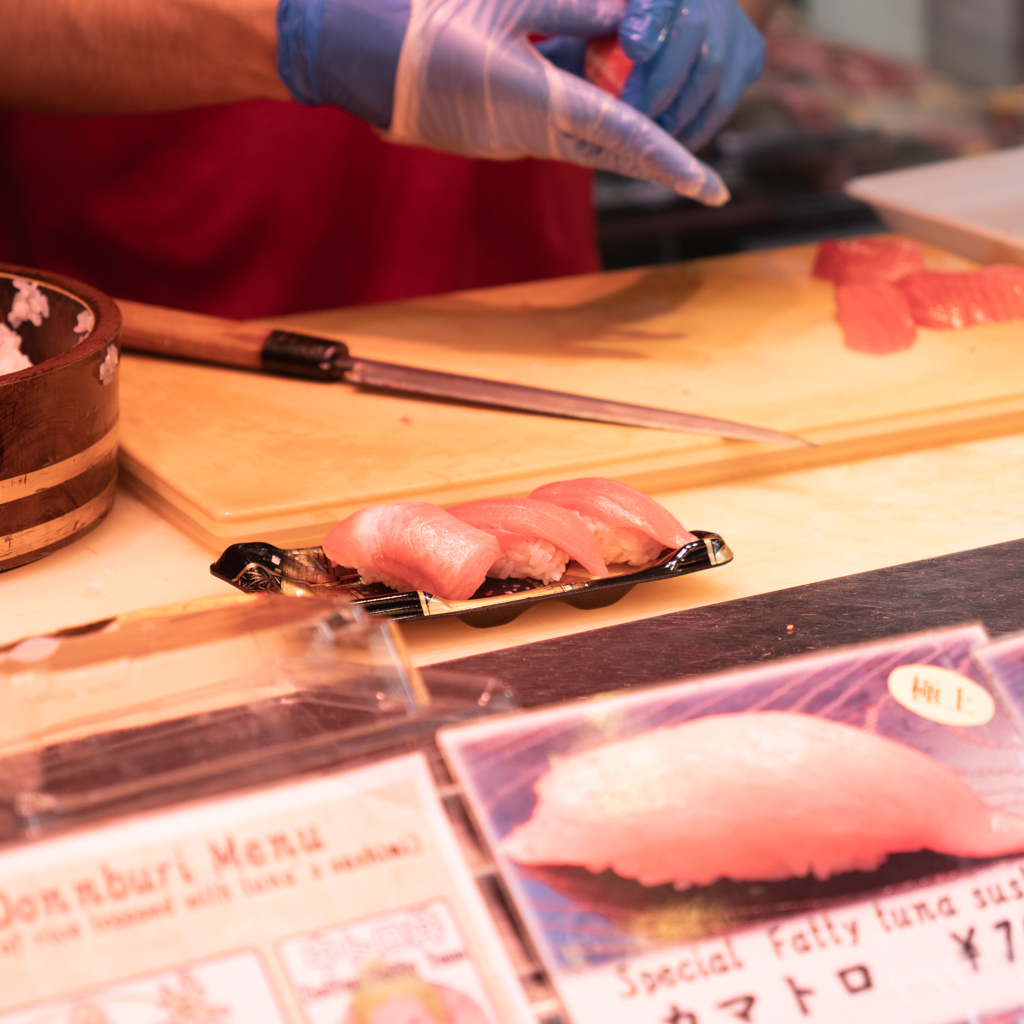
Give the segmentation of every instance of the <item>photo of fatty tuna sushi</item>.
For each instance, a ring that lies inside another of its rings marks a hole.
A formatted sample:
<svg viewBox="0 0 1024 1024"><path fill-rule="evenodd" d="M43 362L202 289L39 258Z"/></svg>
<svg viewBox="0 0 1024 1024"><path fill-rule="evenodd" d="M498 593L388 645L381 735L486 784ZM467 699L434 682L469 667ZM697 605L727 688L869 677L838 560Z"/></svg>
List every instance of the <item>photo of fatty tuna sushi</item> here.
<svg viewBox="0 0 1024 1024"><path fill-rule="evenodd" d="M763 710L709 715L587 748L558 760L534 784L536 803L530 818L501 840L501 854L520 865L571 865L596 873L608 870L648 887L670 884L678 890L719 881L756 882L808 876L820 881L850 871L874 872L890 855L928 850L963 858L986 858L1024 852L1024 816L1001 811L983 802L970 786L944 765L910 746L851 725L800 712ZM733 842L741 828L746 841Z"/></svg>
<svg viewBox="0 0 1024 1024"><path fill-rule="evenodd" d="M677 943L701 940L784 914L826 910L897 887L918 887L1024 853L1024 744L1006 714L989 696L969 652L987 639L981 627L970 626L797 658L717 676L441 731L439 745L466 795L514 897L555 963L600 963ZM991 709L991 717L968 725L946 725L921 716L893 697L888 678L902 665L952 672Z"/></svg>

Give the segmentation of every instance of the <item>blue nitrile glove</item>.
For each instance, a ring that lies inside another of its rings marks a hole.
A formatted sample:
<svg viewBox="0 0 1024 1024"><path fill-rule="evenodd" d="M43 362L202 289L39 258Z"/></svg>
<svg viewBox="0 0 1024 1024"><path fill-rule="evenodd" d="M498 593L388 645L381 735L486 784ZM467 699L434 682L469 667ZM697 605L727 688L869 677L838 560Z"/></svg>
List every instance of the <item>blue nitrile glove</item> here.
<svg viewBox="0 0 1024 1024"><path fill-rule="evenodd" d="M589 40L583 37L574 37L557 35L549 37L534 44L536 49L548 60L557 67L579 77L585 77L585 69L586 51Z"/></svg>
<svg viewBox="0 0 1024 1024"><path fill-rule="evenodd" d="M765 48L762 36L734 0L630 0L617 34L623 50L636 64L622 92L621 99L651 117L669 133L694 150L713 136L727 121L747 85L759 77L763 69Z"/></svg>
<svg viewBox="0 0 1024 1024"><path fill-rule="evenodd" d="M381 129L390 125L399 55L410 17L410 0L280 0L277 12L278 43L277 62L279 76L298 102L309 105L336 105Z"/></svg>
<svg viewBox="0 0 1024 1024"><path fill-rule="evenodd" d="M283 82L301 103L333 103L388 131L385 137L397 143L420 145L474 157L512 159L529 156L562 160L648 180L711 204L724 203L729 194L716 174L644 115L579 78L555 67L528 42L528 35L603 36L614 31L623 14L622 0L280 0L278 11L278 70Z"/></svg>

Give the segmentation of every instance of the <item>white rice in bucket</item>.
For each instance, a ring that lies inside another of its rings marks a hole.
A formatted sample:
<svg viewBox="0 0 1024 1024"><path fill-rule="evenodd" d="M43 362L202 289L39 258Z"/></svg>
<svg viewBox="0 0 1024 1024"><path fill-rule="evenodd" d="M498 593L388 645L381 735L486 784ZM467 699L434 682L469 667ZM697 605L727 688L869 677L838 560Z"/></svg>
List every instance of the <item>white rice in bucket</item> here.
<svg viewBox="0 0 1024 1024"><path fill-rule="evenodd" d="M624 563L634 566L642 566L654 561L662 552L663 546L660 542L639 530L625 527L613 527L596 518L578 512L576 513L591 530L606 565Z"/></svg>
<svg viewBox="0 0 1024 1024"><path fill-rule="evenodd" d="M22 340L19 334L9 328L4 324L0 322L0 376L20 371L33 365L31 359L21 351Z"/></svg>
<svg viewBox="0 0 1024 1024"><path fill-rule="evenodd" d="M514 541L505 546L500 557L487 572L487 576L500 579L515 578L527 578L536 579L545 584L559 580L563 574L570 556L550 542L539 538L523 538Z"/></svg>

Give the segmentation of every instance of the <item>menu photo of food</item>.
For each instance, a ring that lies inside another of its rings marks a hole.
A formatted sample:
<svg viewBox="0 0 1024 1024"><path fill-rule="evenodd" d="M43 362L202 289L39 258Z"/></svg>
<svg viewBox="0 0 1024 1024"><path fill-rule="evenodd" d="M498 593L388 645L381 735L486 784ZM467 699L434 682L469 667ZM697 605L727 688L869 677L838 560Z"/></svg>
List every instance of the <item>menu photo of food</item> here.
<svg viewBox="0 0 1024 1024"><path fill-rule="evenodd" d="M963 1020L1014 1020L1024 981L1024 743L970 656L988 638L981 626L966 626L807 656L693 681L620 694L443 730L438 740L499 866L500 873L573 1021L690 1024L735 1020L782 1023L802 1019L950 1024Z"/></svg>
<svg viewBox="0 0 1024 1024"><path fill-rule="evenodd" d="M447 816L425 754L414 752L359 766L304 776L132 814L0 850L0 1024L529 1024L533 1019L529 1003Z"/></svg>
<svg viewBox="0 0 1024 1024"><path fill-rule="evenodd" d="M287 1024L258 956L248 950L241 953L186 965L177 969L144 976L72 996L20 1012L0 1015L3 1024Z"/></svg>
<svg viewBox="0 0 1024 1024"><path fill-rule="evenodd" d="M431 1024L442 1021L448 1024L496 1024L487 996L445 901L438 901L357 923L280 942L277 949L310 1024Z"/></svg>

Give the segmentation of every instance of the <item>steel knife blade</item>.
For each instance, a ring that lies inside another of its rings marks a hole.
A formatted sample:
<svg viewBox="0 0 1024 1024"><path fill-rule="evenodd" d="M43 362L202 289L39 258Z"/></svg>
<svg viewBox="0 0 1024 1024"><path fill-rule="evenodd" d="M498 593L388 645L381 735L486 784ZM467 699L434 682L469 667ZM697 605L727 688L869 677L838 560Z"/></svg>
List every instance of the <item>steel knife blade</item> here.
<svg viewBox="0 0 1024 1024"><path fill-rule="evenodd" d="M125 349L299 377L346 382L361 387L383 389L552 416L794 446L815 447L811 442L779 431L711 417L477 377L379 361L352 355L343 341L290 331L276 330L255 323L223 319L118 300L123 318L121 341Z"/></svg>
<svg viewBox="0 0 1024 1024"><path fill-rule="evenodd" d="M542 414L622 425L710 435L724 438L813 447L812 443L795 436L765 428L716 418L482 378L449 373L352 357L343 377L346 382L366 387L387 389Z"/></svg>

